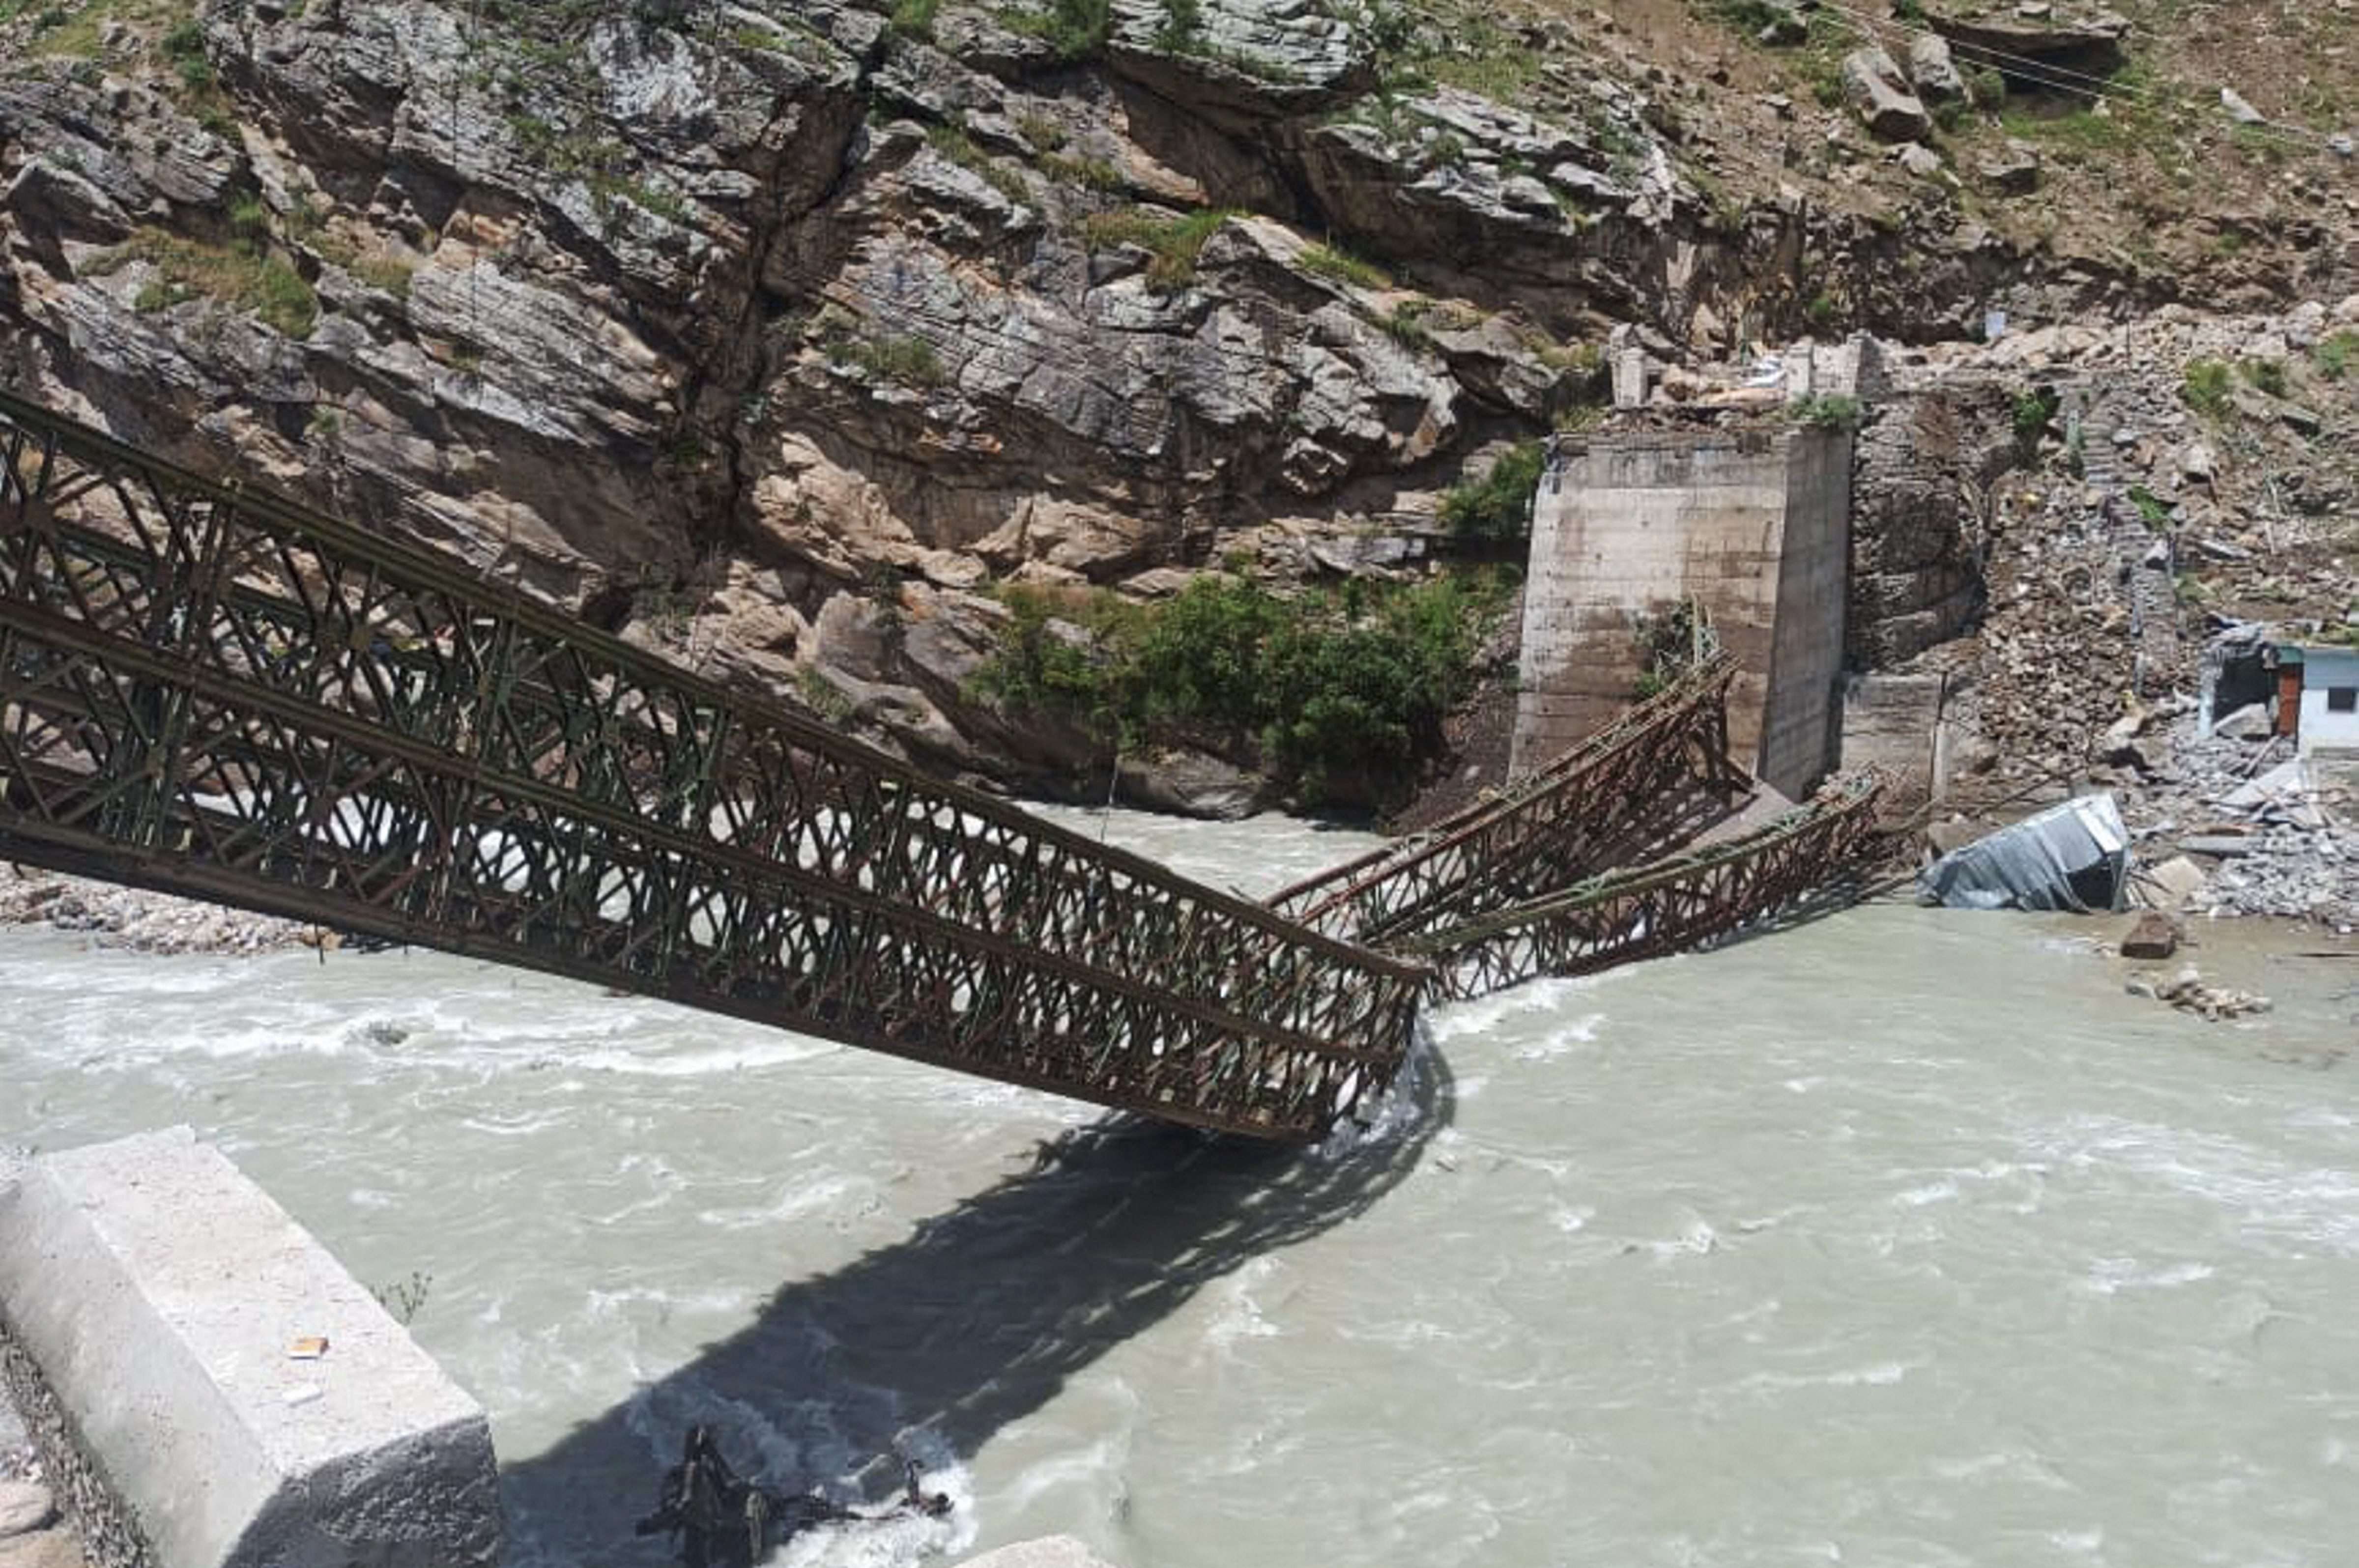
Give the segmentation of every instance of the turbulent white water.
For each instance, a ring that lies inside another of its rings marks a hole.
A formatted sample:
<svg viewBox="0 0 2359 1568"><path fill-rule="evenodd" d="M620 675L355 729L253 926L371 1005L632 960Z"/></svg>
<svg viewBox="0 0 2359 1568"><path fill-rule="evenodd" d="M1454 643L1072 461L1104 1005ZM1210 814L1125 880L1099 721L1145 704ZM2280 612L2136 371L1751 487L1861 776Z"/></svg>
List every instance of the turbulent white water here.
<svg viewBox="0 0 2359 1568"><path fill-rule="evenodd" d="M413 1331L494 1413L517 1566L660 1563L663 1547L629 1535L689 1420L715 1421L732 1456L778 1486L882 1496L898 1447L959 1499L954 1519L801 1537L783 1562L880 1565L1065 1530L1133 1568L1310 1564L2118 1564L2348 1565L2359 1508L2359 964L2272 957L2221 934L2206 972L2279 997L2276 1014L2212 1026L2129 997L2070 923L1875 907L1720 953L1523 989L1432 1015L1433 1048L1387 1125L1299 1157L1101 1120L1087 1108L592 989L425 954L212 959L120 956L50 932L0 932L0 1141L57 1147L180 1120L218 1141L367 1281L432 1276ZM1363 844L1282 820L1219 827L1117 816L1114 835L1196 875L1259 892Z"/></svg>

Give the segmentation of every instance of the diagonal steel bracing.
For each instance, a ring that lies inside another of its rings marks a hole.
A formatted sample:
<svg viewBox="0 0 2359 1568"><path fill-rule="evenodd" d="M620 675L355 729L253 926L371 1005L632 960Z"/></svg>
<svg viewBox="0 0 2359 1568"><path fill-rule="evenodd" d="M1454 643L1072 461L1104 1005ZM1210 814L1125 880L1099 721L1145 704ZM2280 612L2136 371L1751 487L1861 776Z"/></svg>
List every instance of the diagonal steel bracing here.
<svg viewBox="0 0 2359 1568"><path fill-rule="evenodd" d="M209 482L17 400L0 395L0 849L16 858L599 981L1183 1122L1287 1140L1315 1137L1386 1085L1405 1054L1425 967L1353 946L915 771L777 707L720 688L478 578L463 567L258 493Z"/></svg>
<svg viewBox="0 0 2359 1568"><path fill-rule="evenodd" d="M1281 1140L1314 1139L1382 1090L1402 1063L1421 995L1458 995L1673 950L1743 925L1817 884L1865 838L1874 784L1849 784L1771 830L1626 871L1608 868L1687 838L1751 789L1726 756L1727 661L1713 659L1511 789L1420 836L1293 887L1266 906L1240 900L913 770L762 698L723 689L489 582L449 557L370 534L260 492L210 481L0 393L0 855L588 979L1184 1123Z"/></svg>
<svg viewBox="0 0 2359 1568"><path fill-rule="evenodd" d="M1528 903L1502 909L1403 944L1404 949L1430 957L1438 965L1437 990L1453 1000L1475 997L1541 976L1577 975L1683 950L1794 905L1852 866L1876 831L1874 810L1882 780L1869 771L1832 780L1810 801L1748 833L1636 866L1608 871Z"/></svg>
<svg viewBox="0 0 2359 1568"><path fill-rule="evenodd" d="M1579 881L1632 852L1658 846L1668 826L1684 823L1698 808L1717 816L1752 786L1728 761L1724 701L1736 666L1724 655L1715 655L1491 800L1477 803L1422 833L1298 883L1270 900L1279 913L1335 935L1386 946Z"/></svg>

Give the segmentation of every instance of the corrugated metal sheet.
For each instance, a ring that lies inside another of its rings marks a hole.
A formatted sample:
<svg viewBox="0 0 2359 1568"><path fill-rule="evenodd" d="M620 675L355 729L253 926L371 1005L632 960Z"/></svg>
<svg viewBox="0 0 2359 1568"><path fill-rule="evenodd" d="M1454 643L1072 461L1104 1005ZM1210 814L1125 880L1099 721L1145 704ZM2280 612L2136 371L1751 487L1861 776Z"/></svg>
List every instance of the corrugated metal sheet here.
<svg viewBox="0 0 2359 1568"><path fill-rule="evenodd" d="M2090 911L2120 909L2126 878L2128 834L2112 795L2103 794L2073 798L1941 857L1919 876L1919 887L1928 902L1963 908Z"/></svg>

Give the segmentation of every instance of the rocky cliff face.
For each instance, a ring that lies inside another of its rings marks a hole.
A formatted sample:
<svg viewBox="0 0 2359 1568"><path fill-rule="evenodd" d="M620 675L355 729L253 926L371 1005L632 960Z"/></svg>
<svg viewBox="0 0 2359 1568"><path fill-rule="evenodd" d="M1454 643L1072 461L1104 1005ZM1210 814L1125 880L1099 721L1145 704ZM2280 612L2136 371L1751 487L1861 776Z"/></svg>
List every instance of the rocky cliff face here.
<svg viewBox="0 0 2359 1568"><path fill-rule="evenodd" d="M1659 1L1512 19L1347 0L1049 0L1046 5L767 0L93 0L0 13L0 376L198 466L234 463L351 516L453 546L482 568L725 677L789 693L953 772L1040 789L1105 769L1107 741L1052 714L1006 711L973 694L1006 611L985 589L1004 581L1167 595L1198 568L1227 560L1269 579L1411 572L1451 548L1436 502L1462 476L1593 400L1602 335L1626 322L1663 351L1726 349L1751 334L1861 322L1914 341L1963 334L1995 301L2053 312L2169 290L2135 264L1979 218L1965 186L1887 166L1852 114L1745 90L1759 65L1740 36Z"/></svg>

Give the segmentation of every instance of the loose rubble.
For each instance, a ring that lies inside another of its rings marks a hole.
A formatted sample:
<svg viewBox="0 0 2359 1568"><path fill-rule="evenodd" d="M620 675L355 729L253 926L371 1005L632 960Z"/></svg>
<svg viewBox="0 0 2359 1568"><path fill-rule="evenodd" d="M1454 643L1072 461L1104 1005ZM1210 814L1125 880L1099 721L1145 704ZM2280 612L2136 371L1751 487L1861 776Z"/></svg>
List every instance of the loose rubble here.
<svg viewBox="0 0 2359 1568"><path fill-rule="evenodd" d="M0 925L41 925L61 931L92 934L100 945L144 953L258 955L300 947L338 946L342 939L333 931L180 898L19 867L0 868Z"/></svg>
<svg viewBox="0 0 2359 1568"><path fill-rule="evenodd" d="M2272 1004L2268 998L2255 993L2207 985L2192 966L2180 969L2166 982L2146 976L2135 977L2125 984L2128 994L2151 999L2214 1022L2269 1011Z"/></svg>
<svg viewBox="0 0 2359 1568"><path fill-rule="evenodd" d="M84 1568L85 1557L67 1521L62 1519L26 1422L16 1407L5 1379L0 1378L0 1568ZM0 1150L0 1173L9 1161L6 1152Z"/></svg>

